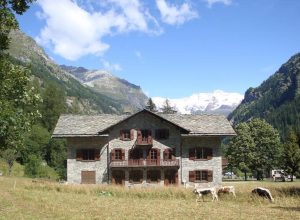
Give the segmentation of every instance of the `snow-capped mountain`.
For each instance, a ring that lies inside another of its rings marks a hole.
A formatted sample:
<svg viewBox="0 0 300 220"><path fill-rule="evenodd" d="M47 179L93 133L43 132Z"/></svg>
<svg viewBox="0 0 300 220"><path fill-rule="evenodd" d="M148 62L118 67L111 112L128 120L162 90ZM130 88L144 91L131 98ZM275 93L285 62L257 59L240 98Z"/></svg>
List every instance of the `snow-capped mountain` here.
<svg viewBox="0 0 300 220"><path fill-rule="evenodd" d="M242 94L225 92L220 90L216 90L211 93L200 93L194 94L188 97L181 98L175 99L168 99L171 105L175 107L178 112L184 114L195 114L204 112L205 113L215 113L227 115L233 111L240 103L244 97ZM167 98L157 97L153 97L152 100L156 105L159 110L164 104L166 99Z"/></svg>

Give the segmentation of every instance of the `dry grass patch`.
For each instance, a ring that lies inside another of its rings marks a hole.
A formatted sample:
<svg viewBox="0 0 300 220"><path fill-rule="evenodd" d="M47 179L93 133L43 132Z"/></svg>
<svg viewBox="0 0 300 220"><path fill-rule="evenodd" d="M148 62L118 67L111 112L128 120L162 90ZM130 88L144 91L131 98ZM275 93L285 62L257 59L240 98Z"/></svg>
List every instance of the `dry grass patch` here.
<svg viewBox="0 0 300 220"><path fill-rule="evenodd" d="M113 186L81 185L60 185L56 183L46 182L40 182L34 183L29 179L0 177L0 219L101 219L272 219L300 219L300 197L299 193L300 183L273 183L257 182L225 183L236 187L237 197L235 200L232 195L222 195L219 202L211 202L211 197L207 196L204 202L200 202L196 205L196 198L191 189L186 189L179 187L136 189L130 189L122 187ZM275 199L275 203L270 203L266 200L259 198L251 197L250 193L252 188L258 186L266 187L270 189ZM17 182L15 190L13 187L15 180Z"/></svg>

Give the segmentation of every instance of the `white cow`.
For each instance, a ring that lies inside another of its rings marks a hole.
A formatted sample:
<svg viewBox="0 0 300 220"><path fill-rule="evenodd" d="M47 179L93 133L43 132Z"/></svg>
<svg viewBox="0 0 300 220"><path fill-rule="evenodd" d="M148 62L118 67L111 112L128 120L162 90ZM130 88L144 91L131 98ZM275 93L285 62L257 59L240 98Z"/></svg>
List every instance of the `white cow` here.
<svg viewBox="0 0 300 220"><path fill-rule="evenodd" d="M202 197L203 202L204 200L203 196L209 194L209 193L212 194L212 199L213 197L212 201L216 200L217 201L218 201L218 197L217 192L215 187L212 187L208 188L196 188L192 191L197 195L198 195L198 199L197 197L196 202L198 202L198 200Z"/></svg>

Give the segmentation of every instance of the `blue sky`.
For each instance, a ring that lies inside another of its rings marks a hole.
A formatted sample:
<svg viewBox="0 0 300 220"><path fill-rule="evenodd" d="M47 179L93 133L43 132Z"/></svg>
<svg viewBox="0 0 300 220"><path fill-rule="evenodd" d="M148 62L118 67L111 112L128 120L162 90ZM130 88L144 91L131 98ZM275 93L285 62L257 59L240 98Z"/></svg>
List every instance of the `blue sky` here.
<svg viewBox="0 0 300 220"><path fill-rule="evenodd" d="M79 0L75 1L65 0L39 0L22 16L18 16L21 30L37 40L45 49L48 55L59 64L81 66L91 69L108 69L116 75L142 87L146 95L173 98L185 97L197 92L211 92L218 89L230 92L244 93L247 88L257 86L275 71L294 54L300 51L300 1L296 0L154 0L145 1L139 0Z"/></svg>

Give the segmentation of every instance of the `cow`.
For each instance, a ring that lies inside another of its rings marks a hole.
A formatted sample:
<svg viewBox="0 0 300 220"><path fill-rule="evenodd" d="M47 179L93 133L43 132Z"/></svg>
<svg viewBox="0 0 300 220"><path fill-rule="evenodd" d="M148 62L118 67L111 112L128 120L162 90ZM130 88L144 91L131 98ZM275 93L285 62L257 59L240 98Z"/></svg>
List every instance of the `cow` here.
<svg viewBox="0 0 300 220"><path fill-rule="evenodd" d="M196 202L198 202L198 200L202 197L203 202L204 200L203 196L208 194L212 194L212 199L213 197L212 201L216 200L217 202L218 200L218 196L216 190L216 188L212 187L210 188L196 188L192 191L197 195L198 195L198 199L197 197Z"/></svg>
<svg viewBox="0 0 300 220"><path fill-rule="evenodd" d="M231 192L236 199L235 188L234 186L225 186L221 187L223 186L217 188L217 190L218 195L220 195L221 193L225 193L223 194L227 193L230 194Z"/></svg>
<svg viewBox="0 0 300 220"><path fill-rule="evenodd" d="M252 190L252 194L256 194L261 197L267 198L270 202L274 202L274 200L272 196L270 191L267 189L262 187L258 187Z"/></svg>

